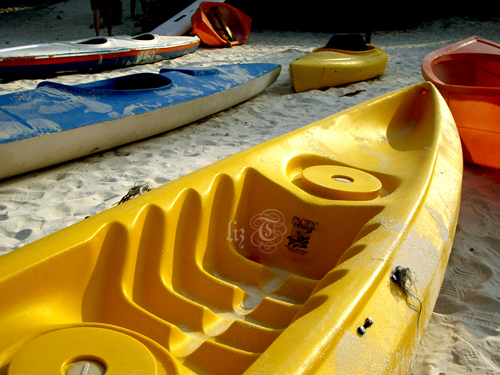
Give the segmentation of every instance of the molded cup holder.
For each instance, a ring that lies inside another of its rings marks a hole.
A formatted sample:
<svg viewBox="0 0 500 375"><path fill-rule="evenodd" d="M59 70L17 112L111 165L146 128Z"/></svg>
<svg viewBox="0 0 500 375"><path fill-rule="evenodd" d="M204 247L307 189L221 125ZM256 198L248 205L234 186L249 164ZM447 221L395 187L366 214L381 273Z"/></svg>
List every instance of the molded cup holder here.
<svg viewBox="0 0 500 375"><path fill-rule="evenodd" d="M382 184L378 178L366 172L356 169L344 166L324 165L317 165L306 168L302 171L302 187L308 192L315 195L334 200L341 200L358 201L373 200L379 198L382 187Z"/></svg>
<svg viewBox="0 0 500 375"><path fill-rule="evenodd" d="M43 334L25 345L14 357L9 367L8 375L45 374L62 374L69 375L85 373L95 375L110 374L134 374L139 372L151 375L157 374L157 364L154 357L147 347L134 338L123 333L109 329L93 327L72 327L58 330Z"/></svg>

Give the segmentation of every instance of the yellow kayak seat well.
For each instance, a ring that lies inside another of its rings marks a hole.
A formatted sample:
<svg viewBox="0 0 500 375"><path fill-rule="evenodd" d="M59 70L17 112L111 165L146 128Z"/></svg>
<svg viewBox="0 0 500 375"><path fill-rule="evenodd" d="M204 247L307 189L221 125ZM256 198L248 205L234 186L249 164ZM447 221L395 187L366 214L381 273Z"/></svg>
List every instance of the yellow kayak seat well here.
<svg viewBox="0 0 500 375"><path fill-rule="evenodd" d="M424 334L443 279L455 231L459 207L462 172L462 155L459 138L450 112L437 90L430 83L422 83L376 98L218 162L12 252L0 258L0 375L99 373L108 375L221 374L382 374L405 373L411 364L412 353ZM403 270L415 281L411 285L398 278Z"/></svg>

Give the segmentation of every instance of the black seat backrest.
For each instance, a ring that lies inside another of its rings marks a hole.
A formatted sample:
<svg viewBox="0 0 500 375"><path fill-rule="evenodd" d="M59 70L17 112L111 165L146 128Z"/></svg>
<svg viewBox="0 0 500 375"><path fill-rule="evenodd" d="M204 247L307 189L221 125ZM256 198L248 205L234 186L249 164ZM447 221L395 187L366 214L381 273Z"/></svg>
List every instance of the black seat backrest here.
<svg viewBox="0 0 500 375"><path fill-rule="evenodd" d="M334 34L330 39L325 47L329 49L336 49L352 51L367 51L368 48L361 34Z"/></svg>

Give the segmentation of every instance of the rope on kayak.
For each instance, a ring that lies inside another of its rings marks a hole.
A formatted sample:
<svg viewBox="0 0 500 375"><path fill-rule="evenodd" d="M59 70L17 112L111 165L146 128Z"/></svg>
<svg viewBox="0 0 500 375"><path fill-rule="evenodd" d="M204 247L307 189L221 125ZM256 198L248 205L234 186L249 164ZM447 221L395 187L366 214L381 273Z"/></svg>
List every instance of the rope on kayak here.
<svg viewBox="0 0 500 375"><path fill-rule="evenodd" d="M414 280L412 276L412 273L410 269L399 266L397 266L394 272L391 277L391 279L394 283L398 284L403 291L405 293L418 301L420 306L417 323L417 334L418 336L419 328L420 318L422 311L422 302L416 294L412 292L412 289L416 289Z"/></svg>

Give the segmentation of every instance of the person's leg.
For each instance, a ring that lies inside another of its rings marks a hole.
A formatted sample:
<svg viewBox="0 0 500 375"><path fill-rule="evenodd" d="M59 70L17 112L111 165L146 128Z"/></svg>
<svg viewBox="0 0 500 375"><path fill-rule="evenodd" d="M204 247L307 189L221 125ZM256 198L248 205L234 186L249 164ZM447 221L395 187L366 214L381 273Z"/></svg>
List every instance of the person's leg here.
<svg viewBox="0 0 500 375"><path fill-rule="evenodd" d="M94 21L94 27L96 35L96 36L100 36L100 10L98 9L93 9Z"/></svg>
<svg viewBox="0 0 500 375"><path fill-rule="evenodd" d="M131 18L134 18L135 14L136 2L136 0L131 0L130 2L130 6Z"/></svg>
<svg viewBox="0 0 500 375"><path fill-rule="evenodd" d="M108 31L108 35L111 36L112 36L112 17L111 8L109 8L105 11L104 18L105 16Z"/></svg>
<svg viewBox="0 0 500 375"><path fill-rule="evenodd" d="M147 13L147 4L146 0L140 0L141 6L141 8L143 16Z"/></svg>

